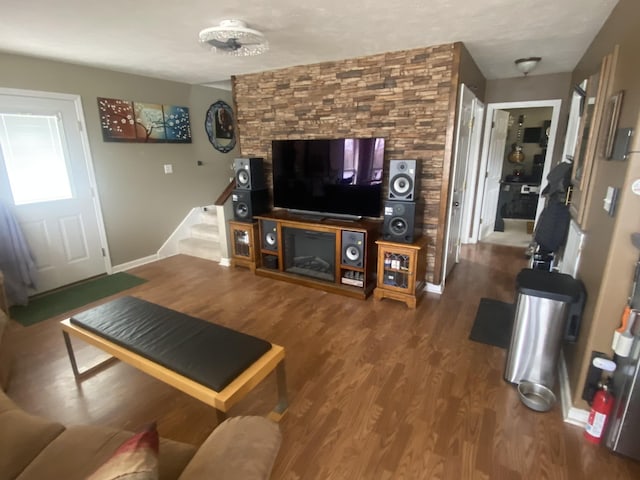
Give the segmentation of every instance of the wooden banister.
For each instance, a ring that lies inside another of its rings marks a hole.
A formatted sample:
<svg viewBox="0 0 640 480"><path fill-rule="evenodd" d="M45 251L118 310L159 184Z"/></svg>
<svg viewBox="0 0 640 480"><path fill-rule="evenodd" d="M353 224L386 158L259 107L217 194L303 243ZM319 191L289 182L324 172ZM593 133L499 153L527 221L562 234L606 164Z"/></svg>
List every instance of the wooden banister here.
<svg viewBox="0 0 640 480"><path fill-rule="evenodd" d="M231 195L233 190L235 189L235 179L236 178L232 179L224 190L217 199L213 205L220 206L224 205Z"/></svg>

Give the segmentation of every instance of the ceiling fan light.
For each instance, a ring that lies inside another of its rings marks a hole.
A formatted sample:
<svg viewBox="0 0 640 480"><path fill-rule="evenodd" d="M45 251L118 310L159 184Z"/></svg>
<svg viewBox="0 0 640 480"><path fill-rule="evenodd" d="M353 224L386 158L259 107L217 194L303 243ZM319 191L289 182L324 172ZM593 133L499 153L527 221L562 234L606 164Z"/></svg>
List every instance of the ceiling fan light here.
<svg viewBox="0 0 640 480"><path fill-rule="evenodd" d="M541 57L530 57L526 58L522 58L515 60L515 64L519 71L523 73L525 76L535 68L541 60Z"/></svg>
<svg viewBox="0 0 640 480"><path fill-rule="evenodd" d="M252 56L259 55L269 50L268 42L263 43L258 45L244 45L237 49L233 50L228 49L218 48L214 46L210 46L211 51L215 53L220 55L233 56Z"/></svg>
<svg viewBox="0 0 640 480"><path fill-rule="evenodd" d="M250 56L262 54L269 49L269 45L266 39L262 33L253 29L247 28L246 23L239 20L222 20L218 26L206 28L199 32L199 42L213 51L218 54L233 56ZM234 39L241 45L236 48L221 48L216 42L226 43L230 39Z"/></svg>

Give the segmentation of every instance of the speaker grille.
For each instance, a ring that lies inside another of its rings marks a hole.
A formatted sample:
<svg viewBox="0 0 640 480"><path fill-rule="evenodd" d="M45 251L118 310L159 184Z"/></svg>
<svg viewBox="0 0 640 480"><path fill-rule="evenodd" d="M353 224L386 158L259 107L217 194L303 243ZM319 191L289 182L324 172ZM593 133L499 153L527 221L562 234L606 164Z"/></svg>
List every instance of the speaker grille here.
<svg viewBox="0 0 640 480"><path fill-rule="evenodd" d="M406 219L402 217L393 217L389 223L390 230L393 235L401 236L405 235L408 230L408 223Z"/></svg>
<svg viewBox="0 0 640 480"><path fill-rule="evenodd" d="M237 172L236 179L238 187L245 188L249 188L250 184L250 173L245 170L240 170Z"/></svg>
<svg viewBox="0 0 640 480"><path fill-rule="evenodd" d="M348 246L345 250L345 255L348 260L354 262L360 259L361 255L360 251L357 247L353 246Z"/></svg>
<svg viewBox="0 0 640 480"><path fill-rule="evenodd" d="M412 192L413 188L413 182L409 175L401 174L394 177L390 187L392 194L399 197L405 197Z"/></svg>
<svg viewBox="0 0 640 480"><path fill-rule="evenodd" d="M243 219L245 219L249 217L250 213L250 209L248 204L244 202L238 202L235 207L235 214L238 218Z"/></svg>

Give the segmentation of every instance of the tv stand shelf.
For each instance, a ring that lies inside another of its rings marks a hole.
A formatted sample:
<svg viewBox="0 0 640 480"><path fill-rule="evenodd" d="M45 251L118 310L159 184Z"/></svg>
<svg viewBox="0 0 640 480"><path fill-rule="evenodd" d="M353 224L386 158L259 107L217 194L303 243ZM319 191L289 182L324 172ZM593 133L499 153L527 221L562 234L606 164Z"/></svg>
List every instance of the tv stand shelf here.
<svg viewBox="0 0 640 480"><path fill-rule="evenodd" d="M373 220L345 220L319 216L313 219L306 215L277 210L254 218L258 221L259 233L255 274L315 288L330 292L363 299L367 298L375 287L376 280L375 275L377 252L376 242L380 228L380 222Z"/></svg>

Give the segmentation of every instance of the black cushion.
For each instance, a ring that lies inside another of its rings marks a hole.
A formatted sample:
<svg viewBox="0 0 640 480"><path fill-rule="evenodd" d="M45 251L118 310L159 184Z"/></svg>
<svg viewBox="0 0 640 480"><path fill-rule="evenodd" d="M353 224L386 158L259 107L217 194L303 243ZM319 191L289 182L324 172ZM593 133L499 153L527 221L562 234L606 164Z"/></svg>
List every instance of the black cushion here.
<svg viewBox="0 0 640 480"><path fill-rule="evenodd" d="M73 316L69 321L199 383L219 392L271 348L271 344L264 340L169 309L134 297L122 297Z"/></svg>

